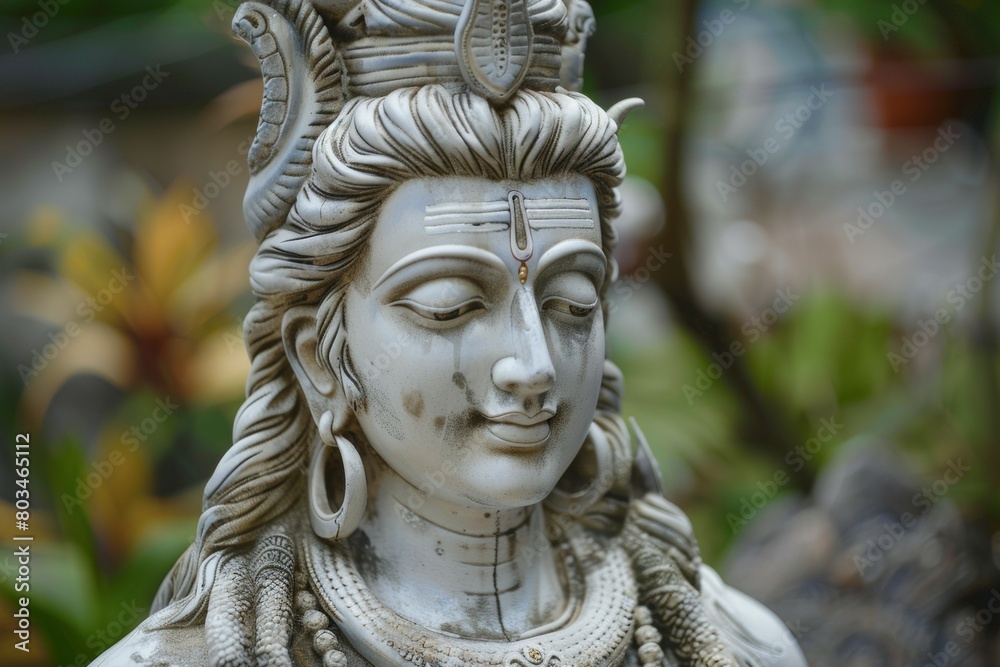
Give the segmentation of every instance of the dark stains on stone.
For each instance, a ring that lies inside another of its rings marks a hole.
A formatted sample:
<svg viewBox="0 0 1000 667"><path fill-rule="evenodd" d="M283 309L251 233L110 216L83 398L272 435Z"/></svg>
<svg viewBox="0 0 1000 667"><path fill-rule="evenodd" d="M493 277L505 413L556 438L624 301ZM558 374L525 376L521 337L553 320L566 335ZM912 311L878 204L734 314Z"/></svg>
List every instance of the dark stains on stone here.
<svg viewBox="0 0 1000 667"><path fill-rule="evenodd" d="M413 391L406 394L403 398L403 403L404 407L408 413L416 418L420 418L424 409L424 401L420 391Z"/></svg>

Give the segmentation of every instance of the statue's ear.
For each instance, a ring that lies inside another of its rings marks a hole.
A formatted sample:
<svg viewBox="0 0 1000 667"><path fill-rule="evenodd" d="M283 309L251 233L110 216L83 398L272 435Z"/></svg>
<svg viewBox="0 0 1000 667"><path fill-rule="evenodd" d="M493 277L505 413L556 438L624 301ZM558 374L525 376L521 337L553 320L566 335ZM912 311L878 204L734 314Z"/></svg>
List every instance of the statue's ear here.
<svg viewBox="0 0 1000 667"><path fill-rule="evenodd" d="M333 415L333 431L338 432L343 428L350 414L350 408L343 389L329 370L319 359L318 352L317 307L307 305L298 305L287 309L282 321L282 337L284 350L308 404L314 421L318 424L323 413L330 411Z"/></svg>

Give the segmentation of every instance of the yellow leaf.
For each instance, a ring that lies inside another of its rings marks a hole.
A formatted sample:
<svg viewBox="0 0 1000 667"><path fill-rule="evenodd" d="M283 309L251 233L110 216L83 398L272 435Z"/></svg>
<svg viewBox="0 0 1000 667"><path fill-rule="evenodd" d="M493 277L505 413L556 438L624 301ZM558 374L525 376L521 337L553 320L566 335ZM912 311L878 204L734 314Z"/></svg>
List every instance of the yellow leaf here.
<svg viewBox="0 0 1000 667"><path fill-rule="evenodd" d="M135 238L134 264L152 299L169 304L178 288L190 277L214 248L217 233L211 223L201 216L192 216L186 219L180 206L190 206L190 188L179 185L170 190L166 195L153 203L148 213L144 215L137 226Z"/></svg>
<svg viewBox="0 0 1000 667"><path fill-rule="evenodd" d="M214 334L200 344L190 366L191 388L191 399L207 403L218 403L242 397L244 395L246 379L250 369L250 364L239 329L234 326L230 329Z"/></svg>
<svg viewBox="0 0 1000 667"><path fill-rule="evenodd" d="M128 387L134 375L134 351L130 340L114 329L95 321L79 328L76 336L71 336L65 346L60 349L53 348L51 356L40 349L46 356L36 359L27 378L26 387L22 400L25 415L32 423L39 424L54 395L63 384L74 375L86 373L102 377L117 387Z"/></svg>

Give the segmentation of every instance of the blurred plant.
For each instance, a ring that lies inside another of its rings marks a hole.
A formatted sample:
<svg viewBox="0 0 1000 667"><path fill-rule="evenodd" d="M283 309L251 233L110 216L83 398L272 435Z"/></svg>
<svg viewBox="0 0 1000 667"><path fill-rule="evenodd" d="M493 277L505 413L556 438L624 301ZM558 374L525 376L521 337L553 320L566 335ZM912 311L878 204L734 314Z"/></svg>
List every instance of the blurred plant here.
<svg viewBox="0 0 1000 667"><path fill-rule="evenodd" d="M18 368L27 385L21 402L26 417L37 424L56 393L73 375L92 374L123 390L143 386L183 404L219 402L240 395L250 365L243 350L239 321L231 309L236 299L248 293L246 270L254 246L248 242L233 250L218 251L215 228L205 217L196 213L181 216L181 205L190 207L188 187L177 187L160 199L145 204L134 231L121 233L117 245L91 231L53 232L43 241L52 251L56 272L52 275L27 268L14 278L13 308L20 316L47 323L56 333L48 338L59 349Z"/></svg>
<svg viewBox="0 0 1000 667"><path fill-rule="evenodd" d="M30 589L15 589L16 558L0 563L0 595L14 607L18 596L30 595L32 653L23 654L7 642L0 651L2 664L84 665L127 633L145 617L161 577L193 539L200 499L196 492L169 499L156 498L151 492L152 457L141 448L126 454L118 445L113 428L105 429L97 459L91 460L82 443L70 436L55 444L47 443L48 455L32 457L31 568ZM12 634L15 620L8 613L0 623L3 633ZM13 515L13 506L3 502L3 516Z"/></svg>
<svg viewBox="0 0 1000 667"><path fill-rule="evenodd" d="M777 461L745 446L740 427L740 396L721 380L691 401L683 386L716 361L683 330L677 330L652 349L641 349L612 340L612 354L627 378L624 415L635 416L661 461L670 496L691 514L707 562L716 564L742 530L741 521L732 526L726 517L741 517L742 503L782 472L789 476L800 468L818 472L836 457L842 445L859 436L873 436L900 444L931 478L938 476L944 461L965 456L966 461L981 460L982 446L996 445L994 405L987 404L980 387L977 346L958 322L949 323L920 354L919 361L895 374L886 356L900 338L890 311L864 307L834 290L818 290L804 295L792 313L746 349L744 360L752 381L769 400L781 405L794 429L792 446ZM996 469L976 465L950 495L968 518L998 528L1000 499L994 491ZM823 424L837 424L833 438L809 444ZM796 490L790 481L778 486L768 502ZM1000 363L985 371L1000 375Z"/></svg>
<svg viewBox="0 0 1000 667"><path fill-rule="evenodd" d="M144 618L161 577L193 539L205 471L231 443L231 424L249 368L240 331L240 298L248 295L246 268L254 247L249 243L230 250L219 250L215 229L205 216L180 213L190 188L178 186L160 198L145 197L134 228L104 237L90 231L67 231L55 212L43 210L24 238L11 238L2 251L21 265L12 271L8 296L17 326L49 332L16 368L22 384L16 412L5 416L13 430L33 433L32 484L32 626L45 637L31 657L41 664L85 664ZM57 418L66 406L80 402L94 382L115 388L121 400L67 423ZM10 601L18 596L7 563L0 561L0 593ZM13 649L5 645L0 662L11 663ZM9 616L2 629L11 631Z"/></svg>

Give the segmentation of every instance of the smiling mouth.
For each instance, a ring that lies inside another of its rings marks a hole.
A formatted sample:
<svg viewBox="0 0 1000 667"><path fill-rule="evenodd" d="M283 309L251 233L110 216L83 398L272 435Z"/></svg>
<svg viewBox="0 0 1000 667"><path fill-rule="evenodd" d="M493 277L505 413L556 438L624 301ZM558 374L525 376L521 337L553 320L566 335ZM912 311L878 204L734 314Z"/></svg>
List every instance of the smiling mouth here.
<svg viewBox="0 0 1000 667"><path fill-rule="evenodd" d="M533 416L518 412L511 412L493 417L487 416L487 428L495 437L508 444L523 447L541 445L547 441L551 433L550 421L554 413L548 410L543 410Z"/></svg>

